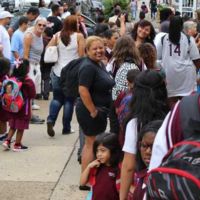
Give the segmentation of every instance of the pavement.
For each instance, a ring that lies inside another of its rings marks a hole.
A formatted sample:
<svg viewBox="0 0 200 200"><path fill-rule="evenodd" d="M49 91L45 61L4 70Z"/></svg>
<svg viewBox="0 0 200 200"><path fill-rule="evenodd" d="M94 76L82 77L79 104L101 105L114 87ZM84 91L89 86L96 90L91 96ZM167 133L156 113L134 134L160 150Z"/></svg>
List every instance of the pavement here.
<svg viewBox="0 0 200 200"><path fill-rule="evenodd" d="M40 125L30 125L30 129L25 132L23 140L23 144L29 147L28 151L22 152L4 151L2 146L0 146L0 200L85 200L86 198L87 192L79 191L78 187L80 175L80 166L77 160L78 138L78 125L75 116L73 118L72 127L75 131L75 133L68 135L62 135L62 111L61 109L59 117L56 123L55 130L56 134L54 138L50 138L47 134L46 129L46 124ZM36 101L36 104L41 105L41 110L33 112L46 120L48 113L49 101Z"/></svg>

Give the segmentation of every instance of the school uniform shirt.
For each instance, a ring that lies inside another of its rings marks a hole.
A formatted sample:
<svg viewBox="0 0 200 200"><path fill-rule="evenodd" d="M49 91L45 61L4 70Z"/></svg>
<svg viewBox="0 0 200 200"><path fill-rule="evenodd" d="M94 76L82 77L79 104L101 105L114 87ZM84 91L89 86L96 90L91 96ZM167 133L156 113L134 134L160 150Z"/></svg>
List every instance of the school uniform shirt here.
<svg viewBox="0 0 200 200"><path fill-rule="evenodd" d="M187 36L181 32L180 45L176 45L170 42L169 39L169 35L164 36L163 41L163 42L159 41L161 42L157 45L157 54L158 60L162 60L162 64L164 69L166 73L166 79L167 85L168 97L182 96L186 96L190 94L195 90L196 84L196 70L194 65L192 61L195 60L199 59L200 57L199 51L195 43L194 38L190 37L190 41L189 43Z"/></svg>
<svg viewBox="0 0 200 200"><path fill-rule="evenodd" d="M1 25L0 26L0 45L4 46L3 47L3 56L10 60L11 58L11 50L10 37L5 27Z"/></svg>
<svg viewBox="0 0 200 200"><path fill-rule="evenodd" d="M119 200L119 194L117 190L116 181L118 177L116 171L113 167L102 165L98 168L96 168L91 171L90 176L90 183L92 183L92 200ZM95 169L95 174L94 172ZM94 177L91 176L96 176Z"/></svg>

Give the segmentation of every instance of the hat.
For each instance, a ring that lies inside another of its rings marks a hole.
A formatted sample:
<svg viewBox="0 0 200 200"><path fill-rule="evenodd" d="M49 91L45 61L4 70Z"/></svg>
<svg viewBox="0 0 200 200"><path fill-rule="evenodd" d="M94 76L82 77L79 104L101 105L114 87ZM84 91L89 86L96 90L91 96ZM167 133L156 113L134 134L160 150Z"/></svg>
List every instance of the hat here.
<svg viewBox="0 0 200 200"><path fill-rule="evenodd" d="M0 19L10 18L14 16L9 12L7 11L3 11L1 12L0 13Z"/></svg>

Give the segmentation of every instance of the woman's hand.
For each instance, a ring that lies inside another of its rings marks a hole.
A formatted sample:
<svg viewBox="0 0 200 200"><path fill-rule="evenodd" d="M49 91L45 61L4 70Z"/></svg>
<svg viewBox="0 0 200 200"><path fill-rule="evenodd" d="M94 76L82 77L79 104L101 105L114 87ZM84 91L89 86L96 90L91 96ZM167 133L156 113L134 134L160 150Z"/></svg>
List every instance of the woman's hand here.
<svg viewBox="0 0 200 200"><path fill-rule="evenodd" d="M93 119L94 118L98 115L98 111L97 108L94 112L90 113L90 115Z"/></svg>

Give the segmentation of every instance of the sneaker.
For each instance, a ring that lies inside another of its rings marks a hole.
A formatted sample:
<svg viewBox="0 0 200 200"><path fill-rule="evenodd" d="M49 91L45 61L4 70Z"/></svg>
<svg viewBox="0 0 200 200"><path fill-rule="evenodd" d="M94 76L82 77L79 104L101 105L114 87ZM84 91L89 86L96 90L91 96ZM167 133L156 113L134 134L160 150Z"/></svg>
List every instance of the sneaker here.
<svg viewBox="0 0 200 200"><path fill-rule="evenodd" d="M54 129L53 128L54 124L53 126L53 123L49 122L47 124L47 132L50 137L54 137L55 133Z"/></svg>
<svg viewBox="0 0 200 200"><path fill-rule="evenodd" d="M32 110L39 110L40 108L40 106L39 105L33 104L32 106Z"/></svg>
<svg viewBox="0 0 200 200"><path fill-rule="evenodd" d="M30 121L31 124L42 124L46 121L42 119L41 119L37 116L33 115Z"/></svg>
<svg viewBox="0 0 200 200"><path fill-rule="evenodd" d="M28 150L28 147L21 144L19 145L14 144L13 149L14 152L20 152Z"/></svg>
<svg viewBox="0 0 200 200"><path fill-rule="evenodd" d="M75 130L71 129L71 130L66 132L62 131L63 136L64 135L66 135L70 134L75 133Z"/></svg>
<svg viewBox="0 0 200 200"><path fill-rule="evenodd" d="M10 142L7 140L5 140L2 145L4 148L4 150L10 150Z"/></svg>

